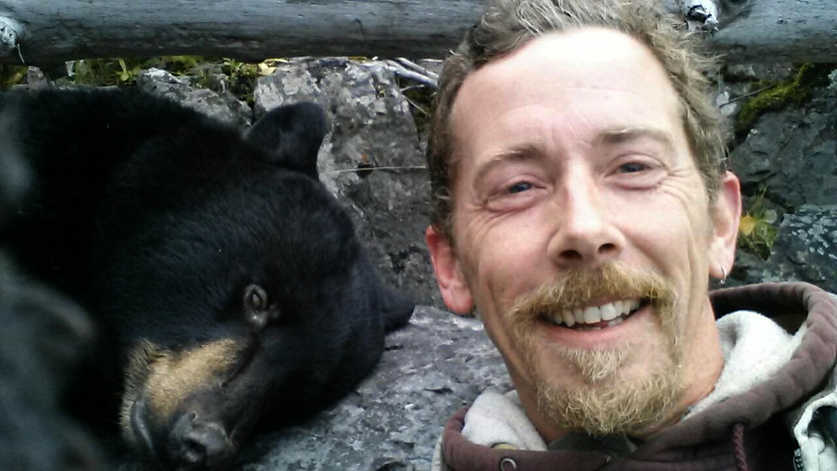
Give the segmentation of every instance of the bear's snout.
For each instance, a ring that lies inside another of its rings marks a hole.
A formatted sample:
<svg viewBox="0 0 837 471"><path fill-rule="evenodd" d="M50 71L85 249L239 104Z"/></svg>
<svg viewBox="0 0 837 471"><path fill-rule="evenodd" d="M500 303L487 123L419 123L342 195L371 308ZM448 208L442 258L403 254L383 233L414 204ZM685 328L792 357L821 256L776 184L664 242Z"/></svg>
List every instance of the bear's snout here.
<svg viewBox="0 0 837 471"><path fill-rule="evenodd" d="M237 447L230 438L223 425L215 421L204 421L196 412L187 412L177 419L169 434L165 446L167 454L167 460L179 469L189 470L194 469L215 468L227 461L236 453Z"/></svg>

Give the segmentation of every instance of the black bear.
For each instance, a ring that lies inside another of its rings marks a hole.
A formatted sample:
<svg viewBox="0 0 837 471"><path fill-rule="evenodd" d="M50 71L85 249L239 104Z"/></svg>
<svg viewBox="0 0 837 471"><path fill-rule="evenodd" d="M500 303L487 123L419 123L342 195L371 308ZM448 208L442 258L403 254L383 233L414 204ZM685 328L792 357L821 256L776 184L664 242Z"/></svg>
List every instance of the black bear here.
<svg viewBox="0 0 837 471"><path fill-rule="evenodd" d="M119 424L126 441L169 469L199 469L224 467L260 420L280 424L284 418L313 412L344 394L371 371L382 353L385 332L407 323L414 305L405 297L383 286L355 237L349 216L318 180L315 157L327 128L323 113L316 105L303 103L274 109L244 134L180 105L135 91L75 89L0 94L0 134L6 138L1 151L19 154L27 165L24 191L6 221L0 239L23 269L77 300L103 323L117 345L123 375Z"/></svg>

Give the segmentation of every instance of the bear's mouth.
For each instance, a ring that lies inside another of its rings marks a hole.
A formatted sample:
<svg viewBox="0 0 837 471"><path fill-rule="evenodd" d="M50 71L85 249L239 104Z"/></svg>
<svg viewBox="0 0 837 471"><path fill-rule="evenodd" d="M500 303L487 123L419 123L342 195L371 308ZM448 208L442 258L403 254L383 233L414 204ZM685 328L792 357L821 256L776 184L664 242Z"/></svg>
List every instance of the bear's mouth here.
<svg viewBox="0 0 837 471"><path fill-rule="evenodd" d="M551 324L575 330L597 330L615 326L620 324L642 308L650 304L650 299L644 298L631 298L615 301L595 306L586 306L543 314L542 319Z"/></svg>

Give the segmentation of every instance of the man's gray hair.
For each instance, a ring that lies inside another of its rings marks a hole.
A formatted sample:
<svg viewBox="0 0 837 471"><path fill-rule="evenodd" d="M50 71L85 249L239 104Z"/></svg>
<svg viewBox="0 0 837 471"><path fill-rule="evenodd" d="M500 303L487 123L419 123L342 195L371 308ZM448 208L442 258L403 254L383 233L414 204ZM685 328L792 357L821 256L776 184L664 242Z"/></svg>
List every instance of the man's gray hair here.
<svg viewBox="0 0 837 471"><path fill-rule="evenodd" d="M710 200L714 201L725 166L725 149L721 116L711 99L708 75L716 70L717 61L702 52L699 39L687 32L683 21L664 11L660 0L493 0L479 21L467 32L463 41L445 63L439 81L439 89L435 98L427 154L431 183L432 212L431 221L436 229L452 240L452 188L457 172L450 126L450 116L456 96L466 77L487 63L502 57L534 38L552 32L559 32L587 26L609 28L628 34L649 48L662 65L678 95L682 108L683 125L698 168L703 178Z"/></svg>

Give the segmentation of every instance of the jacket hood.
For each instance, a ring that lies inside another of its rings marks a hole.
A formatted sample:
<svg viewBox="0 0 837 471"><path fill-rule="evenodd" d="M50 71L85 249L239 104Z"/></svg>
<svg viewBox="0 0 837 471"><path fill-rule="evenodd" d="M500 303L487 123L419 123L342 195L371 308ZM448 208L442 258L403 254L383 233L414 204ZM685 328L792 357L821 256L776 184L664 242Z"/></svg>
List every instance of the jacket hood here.
<svg viewBox="0 0 837 471"><path fill-rule="evenodd" d="M738 310L756 311L774 320L803 319L807 331L788 362L769 379L748 390L668 428L663 432L645 442L633 456L641 458L671 447L685 447L726 436L735 424L743 424L747 429L759 426L778 413L789 410L798 405L820 387L834 367L837 354L837 307L832 297L822 289L808 283L766 283L711 291L710 298L717 318Z"/></svg>

